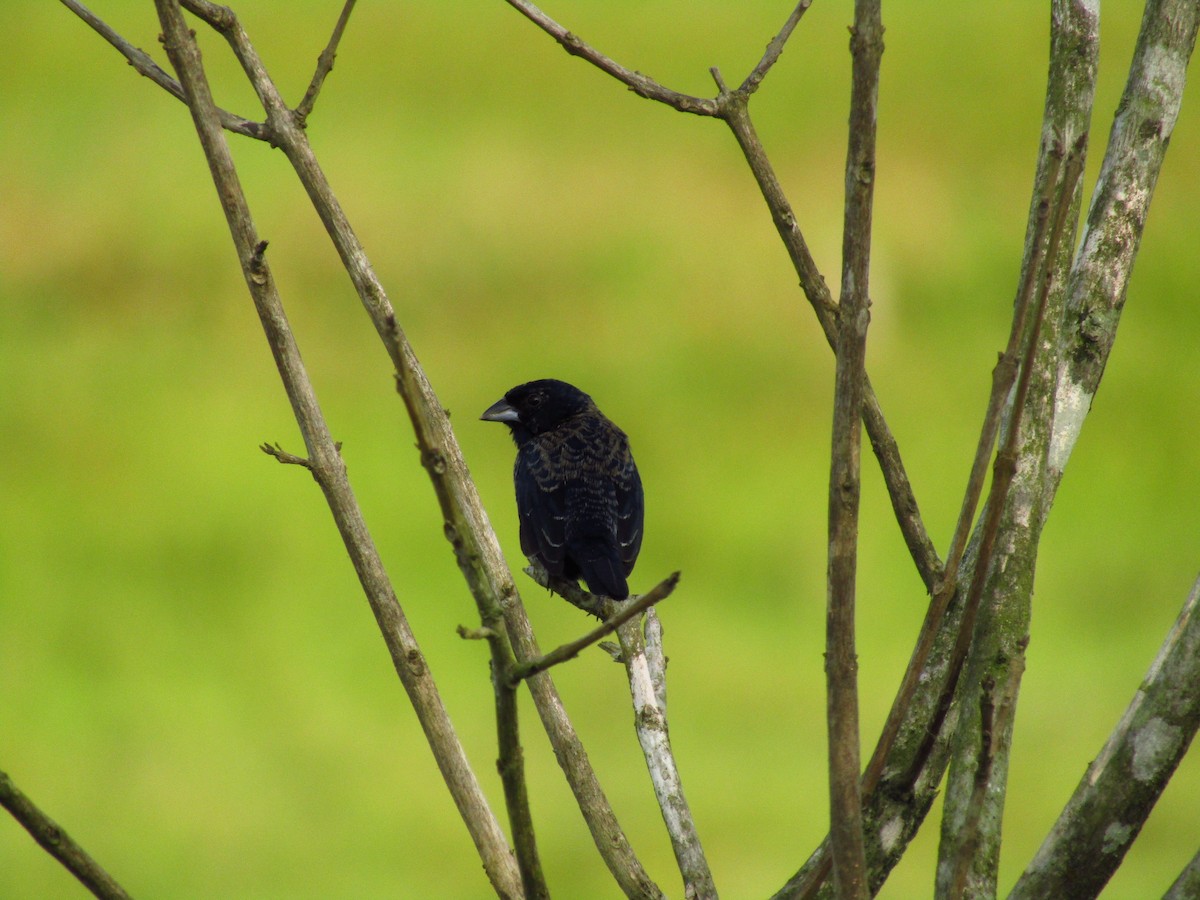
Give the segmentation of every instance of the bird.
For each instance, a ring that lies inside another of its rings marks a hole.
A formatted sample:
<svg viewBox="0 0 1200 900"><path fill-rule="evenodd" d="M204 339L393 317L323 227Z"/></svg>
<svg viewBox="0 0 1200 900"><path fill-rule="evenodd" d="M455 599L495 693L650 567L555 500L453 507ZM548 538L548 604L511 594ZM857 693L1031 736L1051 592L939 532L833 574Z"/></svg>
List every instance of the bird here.
<svg viewBox="0 0 1200 900"><path fill-rule="evenodd" d="M640 550L643 535L644 497L641 480L625 433L600 412L590 396L572 385L556 379L541 379L515 386L483 413L480 420L503 423L509 427L518 451L513 471L522 550L532 563L539 564L551 575L577 581L582 578L591 593L621 600L629 598L628 580Z"/></svg>

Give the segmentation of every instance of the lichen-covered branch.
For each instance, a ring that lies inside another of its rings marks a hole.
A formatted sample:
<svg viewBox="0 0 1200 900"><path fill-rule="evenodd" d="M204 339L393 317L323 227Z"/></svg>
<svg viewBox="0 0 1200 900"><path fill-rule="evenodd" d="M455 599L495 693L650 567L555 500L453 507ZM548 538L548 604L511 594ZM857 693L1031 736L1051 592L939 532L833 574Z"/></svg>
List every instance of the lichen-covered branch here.
<svg viewBox="0 0 1200 900"><path fill-rule="evenodd" d="M1088 770L1042 846L1009 895L1012 900L1067 896L1096 897L1120 864L1200 726L1200 692L1194 688L1200 681L1200 582L1199 578L1125 714Z"/></svg>
<svg viewBox="0 0 1200 900"><path fill-rule="evenodd" d="M636 619L625 622L617 630L629 683L636 729L652 784L684 884L684 896L698 900L716 900L717 891L686 796L670 742L665 700L665 658L661 643L662 632L652 609L646 618L646 625ZM648 647L648 641L657 641L657 646ZM654 628L646 627L653 620Z"/></svg>
<svg viewBox="0 0 1200 900"><path fill-rule="evenodd" d="M1023 328L1023 357L997 454L990 495L983 519L978 556L966 597L963 623L950 665L950 688L956 677L959 714L944 804L937 884L938 897L993 896L998 869L1002 818L1017 697L1024 666L1039 539L1053 494L1045 474L1058 335L1064 291L1054 272L1065 269L1071 244L1064 240L1068 217L1076 222L1085 143L1081 138L1067 151L1060 181L1052 187L1051 224L1044 247L1032 248L1029 265L1035 269L1036 300L1021 295L1014 320ZM992 721L982 722L984 684L1003 685L1001 702L990 702ZM1064 150L1056 144L1044 152L1059 154ZM1047 166L1048 171L1058 173L1058 166Z"/></svg>
<svg viewBox="0 0 1200 900"><path fill-rule="evenodd" d="M975 626L964 620L968 586L976 574L982 532L977 528L973 543L961 550L962 533L958 534L950 551L945 579L937 584L913 658L864 779L867 854L872 890L877 889L897 862L931 806L946 768L962 702L977 702L952 695ZM1070 257L1071 239L1065 234L1051 263L1041 264L1051 206L1055 201L1059 166L1054 153L1063 153L1062 137L1070 135L1072 148L1087 131L1095 69L1098 23L1088 4L1063 0L1055 3L1044 137L1029 220L1021 296L1032 298L1040 272L1059 279ZM832 896L825 879L830 867L829 842L823 843L778 893L778 897ZM1017 469L1031 473L1039 469L1036 443L1019 450ZM1019 347L1028 335L1017 321L1010 339L1011 363L1004 369L1015 374ZM1024 487L1019 472L1012 493L1013 510L1026 509L1029 489L1037 485L1036 479ZM992 407L998 415L1012 381L1002 369ZM987 459L996 430L985 425L976 462ZM993 526L1008 534L1020 519L1012 512ZM1037 366L1042 387L1034 390L1034 397L1047 397L1045 360ZM970 521L968 496L960 526ZM1077 201L1068 196L1067 222ZM1018 544L1002 544L1001 553L1013 552ZM976 715L973 734L982 734ZM1001 676L998 684L1009 685L1012 679ZM998 585L990 585L986 592L989 597Z"/></svg>
<svg viewBox="0 0 1200 900"><path fill-rule="evenodd" d="M1115 116L1077 255L1068 280L1065 318L1055 396L1054 424L1049 463L1050 476L1057 485L1087 416L1111 352L1154 189L1181 106L1189 61L1195 46L1200 9L1194 0L1148 0L1123 93Z"/></svg>

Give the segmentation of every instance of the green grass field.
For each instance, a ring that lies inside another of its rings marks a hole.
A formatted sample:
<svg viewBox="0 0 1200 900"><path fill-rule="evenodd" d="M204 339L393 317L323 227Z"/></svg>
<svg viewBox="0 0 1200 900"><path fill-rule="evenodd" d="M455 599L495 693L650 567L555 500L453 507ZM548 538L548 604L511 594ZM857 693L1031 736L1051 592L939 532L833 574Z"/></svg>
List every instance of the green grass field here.
<svg viewBox="0 0 1200 900"><path fill-rule="evenodd" d="M243 283L186 108L132 69L61 5L12 0L0 68L0 766L136 895L145 898L490 897L489 888L427 750L315 484L256 449L263 440L303 448ZM823 644L826 492L833 362L748 171L725 126L646 102L564 52L502 2L359 4L308 132L446 408L514 570L520 568L507 435L476 417L514 383L549 375L578 383L630 434L647 489L647 531L635 591L681 568L682 586L661 608L669 656L671 731L690 801L724 897L761 898L781 885L826 832ZM1186 98L1139 255L1118 343L1044 534L1011 774L1000 889L1010 888L1130 699L1197 574L1200 223L1200 115ZM926 1L886 6L868 366L940 552L948 542L1015 292L1042 108L1049 25L1045 3L958 7ZM236 158L305 359L400 597L494 807L501 808L486 649L454 634L475 619L381 347L283 154L235 137ZM816 2L751 107L827 282L838 284L850 5ZM739 82L787 15L789 4L582 2L548 4L547 11L618 60L686 92L712 95L711 65ZM873 459L865 457L858 636L864 741L878 733L924 610L924 594L896 528ZM554 676L618 814L652 875L672 897L681 891L633 733L623 672L592 651ZM533 809L550 887L558 897L616 897L528 702L523 723ZM1104 897L1158 897L1197 848L1200 764L1187 758ZM234 4L289 101L298 102L337 13L337 3ZM82 889L6 815L0 817L0 898L84 897ZM1139 23L1133 5L1107 4L1086 189L1094 179ZM934 817L880 896L930 896L938 841ZM584 617L517 575L544 648L579 635ZM197 25L219 101L252 119L258 111L223 42ZM151 2L96 0L94 11L162 62Z"/></svg>

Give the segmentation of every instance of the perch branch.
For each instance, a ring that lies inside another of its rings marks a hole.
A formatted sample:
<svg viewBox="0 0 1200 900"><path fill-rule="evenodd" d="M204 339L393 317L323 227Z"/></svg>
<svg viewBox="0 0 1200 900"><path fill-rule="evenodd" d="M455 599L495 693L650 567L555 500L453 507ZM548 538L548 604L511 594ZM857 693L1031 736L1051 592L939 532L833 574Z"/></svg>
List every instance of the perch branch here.
<svg viewBox="0 0 1200 900"><path fill-rule="evenodd" d="M716 897L716 889L685 796L670 744L666 718L665 659L662 649L661 624L651 609L647 614L645 627L640 629L635 619L628 619L616 629L621 646L620 657L626 668L635 714L635 725L655 793L685 884L685 896L699 898ZM577 606L609 622L621 614L622 604L585 591L574 581L550 576L543 567L531 565L524 570L533 580ZM668 586L673 589L678 572L652 590L649 596Z"/></svg>
<svg viewBox="0 0 1200 900"><path fill-rule="evenodd" d="M510 683L514 685L531 676L578 656L582 651L615 631L624 623L639 616L670 595L678 583L680 572L675 572L645 595L622 603L612 617L580 638L563 645L537 659L518 664L508 675Z"/></svg>
<svg viewBox="0 0 1200 900"><path fill-rule="evenodd" d="M326 78L333 68L335 61L338 47L356 0L346 0L327 45L319 56L317 66L306 93L295 111L299 122L303 127L310 115Z"/></svg>
<svg viewBox="0 0 1200 900"><path fill-rule="evenodd" d="M0 805L10 813L48 853L56 859L95 896L104 900L129 900L129 895L106 871L53 820L48 816L15 785L7 773L0 771Z"/></svg>
<svg viewBox="0 0 1200 900"><path fill-rule="evenodd" d="M164 34L164 45L183 86L244 273L308 451L311 472L321 486L392 657L397 672L413 704L440 769L479 852L491 883L499 895L516 898L523 894L521 879L503 834L482 793L446 713L420 649L398 603L346 476L346 469L332 439L298 351L259 240L219 120L195 42L176 1L155 0Z"/></svg>

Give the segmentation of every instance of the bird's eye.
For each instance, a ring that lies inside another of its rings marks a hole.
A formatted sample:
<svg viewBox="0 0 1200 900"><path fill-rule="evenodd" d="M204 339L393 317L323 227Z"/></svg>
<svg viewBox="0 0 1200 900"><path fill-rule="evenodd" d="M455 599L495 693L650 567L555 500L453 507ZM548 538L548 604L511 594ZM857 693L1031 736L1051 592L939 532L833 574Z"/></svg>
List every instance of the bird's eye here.
<svg viewBox="0 0 1200 900"><path fill-rule="evenodd" d="M544 394L536 393L531 395L528 402L531 407L536 408L543 404L544 398Z"/></svg>

